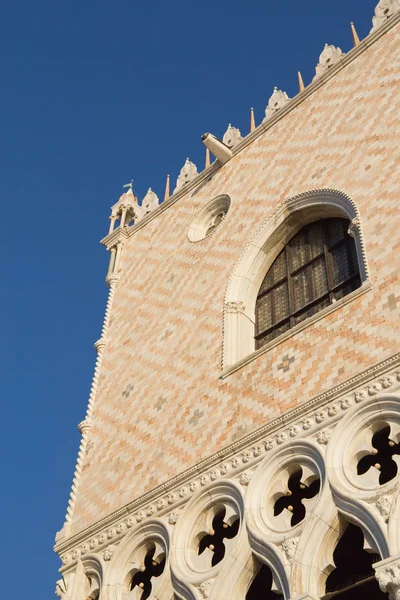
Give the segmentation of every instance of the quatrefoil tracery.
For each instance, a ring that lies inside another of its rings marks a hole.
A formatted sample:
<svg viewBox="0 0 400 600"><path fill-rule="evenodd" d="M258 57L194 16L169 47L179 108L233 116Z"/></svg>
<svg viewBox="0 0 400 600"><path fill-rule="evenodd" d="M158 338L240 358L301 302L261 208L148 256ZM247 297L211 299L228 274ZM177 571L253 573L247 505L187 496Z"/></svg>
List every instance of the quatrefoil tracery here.
<svg viewBox="0 0 400 600"><path fill-rule="evenodd" d="M198 555L202 554L208 549L213 553L211 559L211 566L213 567L223 560L226 552L226 544L224 540L229 540L234 538L238 532L240 524L240 520L237 516L228 520L226 507L222 507L215 515L212 521L212 526L208 533L207 533L200 538L198 549ZM232 522L229 524L229 520Z"/></svg>
<svg viewBox="0 0 400 600"><path fill-rule="evenodd" d="M156 547L154 544L147 552L144 559L144 563L134 575L131 582L130 591L137 588L143 590L139 600L146 600L150 595L152 591L153 585L152 579L160 576L164 571L166 559L165 555L161 555L155 558L156 551Z"/></svg>
<svg viewBox="0 0 400 600"><path fill-rule="evenodd" d="M362 455L357 462L357 474L364 477L364 480L370 483L379 483L379 485L383 485L396 477L398 473L398 461L392 457L400 454L400 444L393 440L394 434L390 425L386 425L374 433L371 440L372 449L360 452L358 456Z"/></svg>
<svg viewBox="0 0 400 600"><path fill-rule="evenodd" d="M307 476L306 470L299 466L289 477L287 485L287 490L284 494L280 494L276 500L273 508L275 518L283 513L285 509L291 513L290 522L291 528L299 523L305 518L307 510L307 505L314 502L320 490L320 479L312 473Z"/></svg>

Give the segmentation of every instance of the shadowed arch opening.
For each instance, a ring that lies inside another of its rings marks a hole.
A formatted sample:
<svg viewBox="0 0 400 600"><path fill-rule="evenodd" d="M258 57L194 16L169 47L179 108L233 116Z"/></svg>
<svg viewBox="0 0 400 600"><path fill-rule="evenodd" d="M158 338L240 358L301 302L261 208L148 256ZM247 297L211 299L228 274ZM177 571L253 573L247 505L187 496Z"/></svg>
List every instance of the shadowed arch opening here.
<svg viewBox="0 0 400 600"><path fill-rule="evenodd" d="M266 564L262 564L259 569L254 578L245 597L245 600L283 600L283 595L272 590L273 580L271 569Z"/></svg>
<svg viewBox="0 0 400 600"><path fill-rule="evenodd" d="M326 593L321 600L362 600L387 600L388 595L380 590L379 586L374 573L373 564L381 560L380 555L364 549L364 535L361 529L353 524L349 523L338 541L333 554L335 569L331 572L326 581L325 588Z"/></svg>

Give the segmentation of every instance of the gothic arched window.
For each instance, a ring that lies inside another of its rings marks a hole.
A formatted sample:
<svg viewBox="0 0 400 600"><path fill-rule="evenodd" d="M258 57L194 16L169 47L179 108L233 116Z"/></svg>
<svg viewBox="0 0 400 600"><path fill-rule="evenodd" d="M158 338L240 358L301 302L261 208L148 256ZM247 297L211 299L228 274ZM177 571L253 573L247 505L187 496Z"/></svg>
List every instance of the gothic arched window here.
<svg viewBox="0 0 400 600"><path fill-rule="evenodd" d="M356 289L361 285L355 241L348 233L349 220L338 218L332 218L316 221L302 228L288 243L273 262L262 283L257 296L255 332L256 348L260 348L270 341Z"/></svg>

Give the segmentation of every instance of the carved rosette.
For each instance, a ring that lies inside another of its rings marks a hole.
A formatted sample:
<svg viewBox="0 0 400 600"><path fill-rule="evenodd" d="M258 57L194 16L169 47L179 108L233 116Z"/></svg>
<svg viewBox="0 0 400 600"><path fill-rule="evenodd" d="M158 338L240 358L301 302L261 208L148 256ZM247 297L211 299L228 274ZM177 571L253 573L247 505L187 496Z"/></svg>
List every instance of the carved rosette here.
<svg viewBox="0 0 400 600"><path fill-rule="evenodd" d="M222 140L224 144L228 146L229 148L233 148L235 146L243 139L241 135L240 129L233 127L230 123L224 135Z"/></svg>
<svg viewBox="0 0 400 600"><path fill-rule="evenodd" d="M271 117L286 104L291 100L286 93L286 92L279 90L275 86L273 93L270 98L267 106L265 112L265 117L263 121L264 122Z"/></svg>
<svg viewBox="0 0 400 600"><path fill-rule="evenodd" d="M325 44L324 49L319 58L319 62L316 68L316 74L314 78L315 79L321 76L326 72L333 66L338 63L343 55L343 53L341 49L332 45Z"/></svg>

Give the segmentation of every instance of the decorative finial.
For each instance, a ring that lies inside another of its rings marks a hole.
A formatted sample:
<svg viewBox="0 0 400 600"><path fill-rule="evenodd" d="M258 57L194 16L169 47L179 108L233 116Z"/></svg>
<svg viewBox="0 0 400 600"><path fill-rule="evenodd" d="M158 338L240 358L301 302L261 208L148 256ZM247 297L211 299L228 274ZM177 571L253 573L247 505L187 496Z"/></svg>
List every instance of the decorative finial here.
<svg viewBox="0 0 400 600"><path fill-rule="evenodd" d="M319 58L319 62L316 67L316 74L313 81L324 74L342 59L343 53L341 49L332 45L325 44L324 49Z"/></svg>
<svg viewBox="0 0 400 600"><path fill-rule="evenodd" d="M197 177L198 173L196 165L187 158L185 163L181 170L177 180L177 183L175 188L174 193L181 189L181 188L187 184L196 177Z"/></svg>
<svg viewBox="0 0 400 600"><path fill-rule="evenodd" d="M360 40L359 38L353 22L350 23L354 46L356 46L360 44Z"/></svg>
<svg viewBox="0 0 400 600"><path fill-rule="evenodd" d="M264 122L272 116L286 104L290 99L286 93L274 87L274 91L269 100L265 112L265 117L263 121Z"/></svg>
<svg viewBox="0 0 400 600"><path fill-rule="evenodd" d="M130 182L131 183L128 183L122 186L124 188L128 188L132 190L133 188L133 180L134 182L133 178Z"/></svg>
<svg viewBox="0 0 400 600"><path fill-rule="evenodd" d="M234 127L229 123L228 127L223 137L222 141L227 147L232 148L236 145L243 139L241 135L241 133L239 129Z"/></svg>
<svg viewBox="0 0 400 600"><path fill-rule="evenodd" d="M304 91L305 88L302 76L299 70L298 73L298 77L299 91L300 93Z"/></svg>
<svg viewBox="0 0 400 600"><path fill-rule="evenodd" d="M206 169L210 166L210 152L208 148L206 148L205 166L205 170Z"/></svg>
<svg viewBox="0 0 400 600"><path fill-rule="evenodd" d="M252 107L250 110L250 132L254 131L256 127L255 120L254 110Z"/></svg>
<svg viewBox="0 0 400 600"><path fill-rule="evenodd" d="M164 201L166 201L170 196L170 175L167 175L166 184L165 188Z"/></svg>
<svg viewBox="0 0 400 600"><path fill-rule="evenodd" d="M375 14L372 20L373 26L371 32L375 31L378 28L386 22L391 16L400 11L400 0L379 0L379 1L375 9Z"/></svg>

